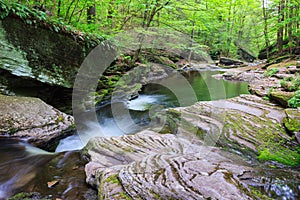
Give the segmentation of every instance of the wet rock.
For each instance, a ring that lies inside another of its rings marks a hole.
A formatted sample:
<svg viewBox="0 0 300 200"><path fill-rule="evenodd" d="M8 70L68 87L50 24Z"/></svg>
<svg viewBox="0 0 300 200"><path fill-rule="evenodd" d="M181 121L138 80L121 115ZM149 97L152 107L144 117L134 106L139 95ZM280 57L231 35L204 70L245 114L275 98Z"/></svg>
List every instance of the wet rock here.
<svg viewBox="0 0 300 200"><path fill-rule="evenodd" d="M123 102L137 97L142 88L142 85L146 85L147 84L152 83L158 80L161 80L167 77L171 74L175 72L175 70L169 67L167 67L161 64L153 63L149 63L147 64L139 64L139 66L129 71L124 75L121 77L116 86L114 89L112 96L112 102Z"/></svg>
<svg viewBox="0 0 300 200"><path fill-rule="evenodd" d="M272 77L266 77L268 78L256 79L252 80L249 84L248 88L250 93L259 96L264 97L262 96L266 96L274 89L272 88L276 88L280 87L280 80L276 78Z"/></svg>
<svg viewBox="0 0 300 200"><path fill-rule="evenodd" d="M36 192L27 193L23 192L21 193L19 193L10 198L7 199L10 200L25 200L23 199L32 200L50 200L52 199L51 196L45 197Z"/></svg>
<svg viewBox="0 0 300 200"><path fill-rule="evenodd" d="M295 133L295 136L299 144L300 144L300 131L299 131Z"/></svg>
<svg viewBox="0 0 300 200"><path fill-rule="evenodd" d="M242 59L248 62L253 62L256 58L256 56L252 53L249 52L251 51L244 49L246 48L239 47L237 51L237 53L240 58L241 59Z"/></svg>
<svg viewBox="0 0 300 200"><path fill-rule="evenodd" d="M89 162L86 166L87 182L93 186L98 188L99 194L98 199L124 199L128 198L135 199L205 199L209 198L216 199L251 199L251 193L242 181L243 177L250 173L253 169L246 164L238 157L232 154L224 152L218 148L194 145L188 141L169 134L160 135L152 131L147 130L136 134L109 138L95 138L90 141L83 151L83 155L88 158Z"/></svg>
<svg viewBox="0 0 300 200"><path fill-rule="evenodd" d="M172 109L168 109L169 125L172 131L178 135L196 143L211 145L219 145L242 151L246 148L256 152L270 144L271 149L281 145L276 143L276 141L292 141L292 138L287 135L282 124L283 119L286 117L285 110L278 106L253 95L243 95L231 99L208 102L199 102L191 106ZM271 145L270 138L272 138L273 143ZM248 149L246 153L250 153Z"/></svg>
<svg viewBox="0 0 300 200"><path fill-rule="evenodd" d="M27 139L32 143L40 147L48 149L52 145L49 145L57 139L64 137L72 133L73 129L73 117L67 115L48 105L41 100L36 98L24 97L16 97L0 95L0 134L3 135L20 138Z"/></svg>
<svg viewBox="0 0 300 200"><path fill-rule="evenodd" d="M226 66L237 67L245 63L242 62L242 61L230 59L231 58L221 57L219 61L219 64L222 65Z"/></svg>

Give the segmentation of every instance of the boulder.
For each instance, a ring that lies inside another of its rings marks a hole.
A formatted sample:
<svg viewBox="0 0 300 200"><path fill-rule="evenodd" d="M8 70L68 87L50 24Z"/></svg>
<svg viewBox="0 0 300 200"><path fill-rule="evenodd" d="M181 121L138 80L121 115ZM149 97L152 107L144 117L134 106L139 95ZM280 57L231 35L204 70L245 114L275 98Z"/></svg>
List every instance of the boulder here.
<svg viewBox="0 0 300 200"><path fill-rule="evenodd" d="M51 150L55 141L60 138L65 137L73 132L74 126L73 117L65 114L50 106L45 103L41 100L36 98L26 97L20 97L8 96L0 95L0 134L6 136L25 139L37 146L46 149Z"/></svg>
<svg viewBox="0 0 300 200"><path fill-rule="evenodd" d="M242 61L230 59L231 58L221 57L219 60L219 64L225 66L237 67L245 63L242 62Z"/></svg>
<svg viewBox="0 0 300 200"><path fill-rule="evenodd" d="M242 59L248 62L253 62L256 58L257 57L253 55L255 54L249 52L249 50L247 50L244 48L239 47L237 51L237 53L240 58L241 59Z"/></svg>
<svg viewBox="0 0 300 200"><path fill-rule="evenodd" d="M292 98L294 94L294 92L289 92L277 90L270 92L270 99L271 99L277 102L284 107L287 107L288 105L288 100Z"/></svg>
<svg viewBox="0 0 300 200"><path fill-rule="evenodd" d="M299 141L300 123L300 113L299 109L287 109L285 110L286 116L283 121L285 127L288 131L289 133L294 134L295 134L297 140Z"/></svg>
<svg viewBox="0 0 300 200"><path fill-rule="evenodd" d="M66 88L72 88L75 77L83 61L90 51L101 42L102 38L87 37L86 35L78 32L68 31L59 25L54 25L48 22L42 21L38 19L28 19L31 23L27 23L22 19L12 13L0 21L0 42L1 46L0 51L1 58L0 63L0 68L7 71L16 76L34 80L51 85L60 86Z"/></svg>
<svg viewBox="0 0 300 200"><path fill-rule="evenodd" d="M127 135L118 137L106 138L101 137L92 139L83 150L83 155L87 158L89 162L86 166L87 182L98 189L98 198L103 199L198 199L251 199L251 193L242 180L244 176L251 174L252 169L239 157L216 148L212 147L194 145L184 139L179 138L174 135L168 134L161 135L149 130L146 130L134 135Z"/></svg>

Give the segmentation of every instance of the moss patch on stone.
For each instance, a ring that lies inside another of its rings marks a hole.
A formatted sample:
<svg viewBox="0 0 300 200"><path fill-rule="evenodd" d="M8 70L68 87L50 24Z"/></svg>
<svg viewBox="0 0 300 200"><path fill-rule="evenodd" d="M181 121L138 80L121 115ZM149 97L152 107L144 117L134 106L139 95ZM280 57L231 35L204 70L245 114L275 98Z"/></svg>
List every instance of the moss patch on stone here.
<svg viewBox="0 0 300 200"><path fill-rule="evenodd" d="M286 117L288 118L284 118L283 122L285 127L286 127L288 131L292 132L296 132L300 130L300 124L299 120L294 118L295 119L293 119Z"/></svg>
<svg viewBox="0 0 300 200"><path fill-rule="evenodd" d="M120 184L120 182L118 178L118 174L114 174L116 175L109 176L104 182L110 182L111 183Z"/></svg>
<svg viewBox="0 0 300 200"><path fill-rule="evenodd" d="M22 192L20 193L19 193L10 198L7 199L10 200L37 200L35 199L44 200L51 200L52 198L45 197L41 197L41 195L39 193L35 192L28 193Z"/></svg>
<svg viewBox="0 0 300 200"><path fill-rule="evenodd" d="M260 154L258 157L259 160L264 161L272 161L270 160L276 161L283 164L291 166L296 166L300 164L300 150L299 148L294 151L289 149L270 150L269 148L265 148L259 152Z"/></svg>
<svg viewBox="0 0 300 200"><path fill-rule="evenodd" d="M288 105L288 101L292 98L294 94L295 93L291 92L278 91L277 90L275 91L270 92L269 96L271 100L273 100L277 102L281 105L285 107L289 106Z"/></svg>

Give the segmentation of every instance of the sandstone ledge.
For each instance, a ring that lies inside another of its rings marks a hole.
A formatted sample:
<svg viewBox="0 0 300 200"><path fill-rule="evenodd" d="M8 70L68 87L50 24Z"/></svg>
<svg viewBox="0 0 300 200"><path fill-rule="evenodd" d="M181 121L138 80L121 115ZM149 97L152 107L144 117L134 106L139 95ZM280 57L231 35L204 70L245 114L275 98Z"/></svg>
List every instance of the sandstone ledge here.
<svg viewBox="0 0 300 200"><path fill-rule="evenodd" d="M67 135L71 133L74 128L73 117L65 114L50 106L45 103L41 100L37 98L8 96L0 95L0 134L6 136L25 139L39 147L48 149L51 146L50 143L59 138L65 137Z"/></svg>

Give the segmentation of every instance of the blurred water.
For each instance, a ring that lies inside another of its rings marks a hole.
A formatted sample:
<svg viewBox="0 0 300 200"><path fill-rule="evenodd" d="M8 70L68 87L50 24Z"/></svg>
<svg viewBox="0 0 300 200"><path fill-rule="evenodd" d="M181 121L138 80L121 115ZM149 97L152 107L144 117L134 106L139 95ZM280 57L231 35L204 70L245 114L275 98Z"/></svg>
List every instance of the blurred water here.
<svg viewBox="0 0 300 200"><path fill-rule="evenodd" d="M41 170L41 167L55 157L55 154L44 151L38 148L32 146L23 141L16 140L12 139L0 138L0 151L1 155L0 162L0 199L4 199L14 193L17 189L21 188L27 184L35 178L38 171Z"/></svg>

